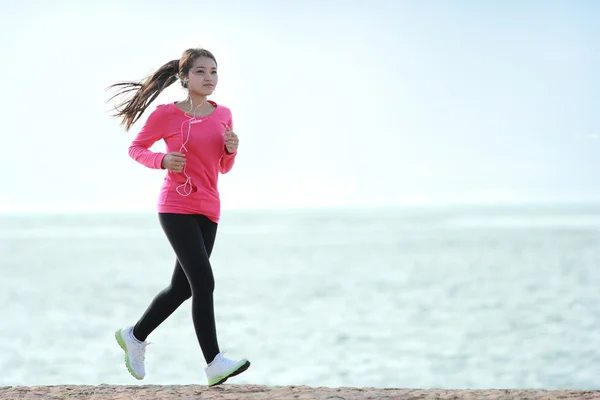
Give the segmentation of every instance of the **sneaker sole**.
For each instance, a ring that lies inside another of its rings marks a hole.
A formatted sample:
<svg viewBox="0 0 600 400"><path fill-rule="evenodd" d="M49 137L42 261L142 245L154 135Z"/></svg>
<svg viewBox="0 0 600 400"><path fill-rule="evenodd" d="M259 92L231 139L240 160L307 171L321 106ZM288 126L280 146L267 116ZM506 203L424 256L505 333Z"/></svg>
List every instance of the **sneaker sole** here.
<svg viewBox="0 0 600 400"><path fill-rule="evenodd" d="M245 371L249 368L251 364L250 361L246 361L246 362L227 374L213 379L208 385L210 387L216 386L222 384L227 381L227 379L240 374Z"/></svg>
<svg viewBox="0 0 600 400"><path fill-rule="evenodd" d="M126 346L121 334L121 330L117 330L115 333L115 338L117 342L122 349L125 353L124 360L125 358L125 364L128 371L134 378L138 380L142 380L144 376L141 376L135 373L132 368L129 360L128 353Z"/></svg>

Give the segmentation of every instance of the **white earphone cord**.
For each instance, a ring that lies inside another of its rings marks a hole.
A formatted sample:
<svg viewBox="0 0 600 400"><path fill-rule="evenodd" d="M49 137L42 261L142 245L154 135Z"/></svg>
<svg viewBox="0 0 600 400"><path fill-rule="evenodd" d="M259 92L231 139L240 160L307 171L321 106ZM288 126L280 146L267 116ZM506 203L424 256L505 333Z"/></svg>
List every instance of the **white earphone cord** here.
<svg viewBox="0 0 600 400"><path fill-rule="evenodd" d="M188 142L190 137L191 127L192 123L197 121L202 123L202 120L197 120L195 114L198 108L204 104L204 102L200 103L192 112L193 104L191 96L189 97L190 103L190 108L191 116L189 120L182 122L180 130L181 137L183 137L183 126L187 121L188 125L187 135L185 141L183 141L179 152L188 152L187 148L185 147ZM187 165L187 160L182 171L186 178L186 182L180 185L176 188L177 193L183 196L188 196L192 193L193 187L191 182L191 178L187 175L186 171ZM182 188L183 193L179 192Z"/></svg>

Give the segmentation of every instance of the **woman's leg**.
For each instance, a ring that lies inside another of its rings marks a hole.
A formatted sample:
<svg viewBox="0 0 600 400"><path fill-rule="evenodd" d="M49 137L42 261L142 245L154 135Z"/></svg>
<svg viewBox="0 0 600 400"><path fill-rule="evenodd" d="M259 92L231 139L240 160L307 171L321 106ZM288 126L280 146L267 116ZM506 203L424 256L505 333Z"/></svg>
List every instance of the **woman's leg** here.
<svg viewBox="0 0 600 400"><path fill-rule="evenodd" d="M178 260L176 261L171 280L171 284L156 295L145 312L133 328L133 336L140 341L145 341L150 334L161 324L185 301L191 297L191 290L186 276Z"/></svg>
<svg viewBox="0 0 600 400"><path fill-rule="evenodd" d="M201 229L202 234L206 250L209 257L212 253L216 238L218 224L214 222L207 217L203 215L196 215L196 219Z"/></svg>
<svg viewBox="0 0 600 400"><path fill-rule="evenodd" d="M192 317L197 337L207 364L211 362L220 351L217 340L213 301L214 279L209 259L209 248L212 252L214 237L205 244L202 226L206 225L199 223L202 219L197 215L174 214L164 214L160 213L159 218L162 227L176 255L182 270L187 278L188 285L192 299ZM182 284L176 287L181 290L178 295L180 300L186 293L182 288Z"/></svg>
<svg viewBox="0 0 600 400"><path fill-rule="evenodd" d="M250 366L250 362L245 358L238 360L225 358L223 354L219 353L213 358L210 356L206 357L205 353L206 360L208 364L205 370L207 377L209 386L215 386L223 383L231 377L235 376L247 370ZM196 218L204 239L207 253L210 254L214 245L217 229L217 224L213 222L208 218L202 215L197 215ZM214 312L212 309L212 296L211 299L211 312L212 318L214 321Z"/></svg>
<svg viewBox="0 0 600 400"><path fill-rule="evenodd" d="M140 341L145 341L150 334L161 324L184 302L191 297L191 291L189 283L178 259L176 259L175 265L170 285L157 294L145 312L133 328L133 336ZM207 253L210 258L214 244L218 225L209 219L201 215L195 217L199 225Z"/></svg>

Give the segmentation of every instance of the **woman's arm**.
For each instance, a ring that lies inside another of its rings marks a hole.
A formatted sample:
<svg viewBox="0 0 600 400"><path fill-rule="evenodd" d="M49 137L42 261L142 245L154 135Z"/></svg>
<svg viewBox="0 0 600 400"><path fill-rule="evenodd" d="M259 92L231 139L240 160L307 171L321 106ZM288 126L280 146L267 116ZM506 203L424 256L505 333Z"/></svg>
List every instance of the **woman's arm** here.
<svg viewBox="0 0 600 400"><path fill-rule="evenodd" d="M159 105L149 116L145 123L132 142L128 150L130 157L141 164L149 168L156 169L163 169L162 163L165 153L159 152L154 152L148 149L155 143L163 138L167 132L166 127L167 118L164 112L164 105Z"/></svg>

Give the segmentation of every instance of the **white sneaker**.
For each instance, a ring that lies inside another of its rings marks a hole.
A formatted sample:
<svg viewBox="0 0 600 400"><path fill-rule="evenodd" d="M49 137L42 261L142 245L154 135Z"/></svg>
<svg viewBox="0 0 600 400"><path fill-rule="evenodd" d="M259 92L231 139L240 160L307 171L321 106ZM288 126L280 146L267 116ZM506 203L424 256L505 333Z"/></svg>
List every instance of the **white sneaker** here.
<svg viewBox="0 0 600 400"><path fill-rule="evenodd" d="M229 359L224 357L224 352L220 352L215 358L205 369L208 380L208 386L215 386L224 383L229 378L237 375L243 372L249 368L251 363L247 359L235 360Z"/></svg>
<svg viewBox="0 0 600 400"><path fill-rule="evenodd" d="M123 328L115 332L115 337L118 343L125 353L125 363L128 370L132 376L139 380L143 379L145 375L145 368L144 364L145 358L145 351L146 347L149 343L145 341L141 342L134 338L133 333L133 327Z"/></svg>

